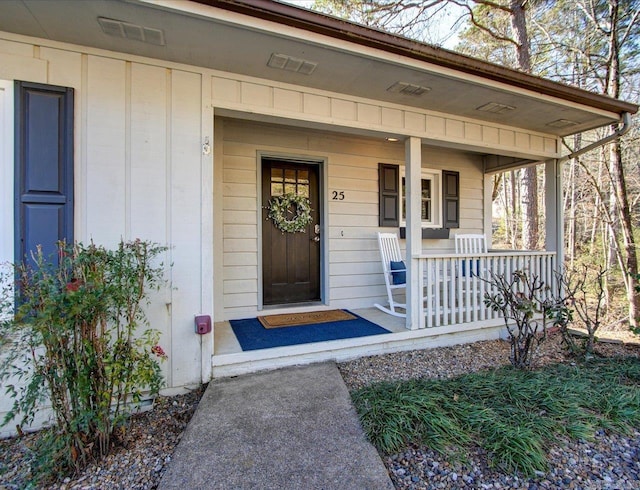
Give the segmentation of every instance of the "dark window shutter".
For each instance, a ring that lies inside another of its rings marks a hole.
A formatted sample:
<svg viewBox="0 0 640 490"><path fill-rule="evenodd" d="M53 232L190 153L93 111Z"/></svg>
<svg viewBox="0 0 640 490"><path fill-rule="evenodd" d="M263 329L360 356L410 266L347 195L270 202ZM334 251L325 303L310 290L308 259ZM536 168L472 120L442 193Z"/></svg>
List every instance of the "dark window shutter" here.
<svg viewBox="0 0 640 490"><path fill-rule="evenodd" d="M44 255L56 261L56 241L63 240L73 243L73 89L26 82L15 82L15 245L16 263L25 259L30 260L31 253L41 244Z"/></svg>
<svg viewBox="0 0 640 490"><path fill-rule="evenodd" d="M399 166L391 164L379 163L379 227L395 227L399 226L399 201L400 197L399 182Z"/></svg>
<svg viewBox="0 0 640 490"><path fill-rule="evenodd" d="M459 172L453 171L448 171L444 170L442 173L443 183L443 228L459 228L460 197L459 184Z"/></svg>

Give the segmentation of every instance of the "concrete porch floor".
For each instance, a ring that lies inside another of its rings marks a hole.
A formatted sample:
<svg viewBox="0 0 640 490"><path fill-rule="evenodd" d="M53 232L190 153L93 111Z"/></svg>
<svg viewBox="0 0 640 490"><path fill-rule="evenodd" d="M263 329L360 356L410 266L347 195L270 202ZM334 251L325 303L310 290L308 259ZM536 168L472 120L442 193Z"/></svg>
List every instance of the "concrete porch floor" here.
<svg viewBox="0 0 640 490"><path fill-rule="evenodd" d="M412 330L405 329L405 319L392 316L373 308L351 310L357 314L391 331L387 334L318 342L248 351L243 352L228 322L215 323L214 332L214 353L211 359L212 365L212 378L218 378L275 369L282 367L308 364L326 361L342 361L360 357L394 352L438 347L500 338L504 327L501 319L494 319Z"/></svg>
<svg viewBox="0 0 640 490"><path fill-rule="evenodd" d="M214 328L214 356L219 355L234 354L243 352L230 325L229 321L225 321L215 323ZM406 331L405 318L395 317L385 313L376 308L366 308L362 309L354 309L350 311L392 332L401 332Z"/></svg>

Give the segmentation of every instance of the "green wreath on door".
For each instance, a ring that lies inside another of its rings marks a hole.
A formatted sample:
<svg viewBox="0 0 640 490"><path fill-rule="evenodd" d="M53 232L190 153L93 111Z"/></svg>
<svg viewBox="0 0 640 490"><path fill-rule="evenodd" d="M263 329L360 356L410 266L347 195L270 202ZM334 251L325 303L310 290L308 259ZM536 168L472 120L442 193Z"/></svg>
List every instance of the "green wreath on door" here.
<svg viewBox="0 0 640 490"><path fill-rule="evenodd" d="M290 233L303 232L312 221L310 201L307 197L293 193L287 193L283 195L274 197L270 201L268 207L268 219L272 220L275 226L284 233Z"/></svg>

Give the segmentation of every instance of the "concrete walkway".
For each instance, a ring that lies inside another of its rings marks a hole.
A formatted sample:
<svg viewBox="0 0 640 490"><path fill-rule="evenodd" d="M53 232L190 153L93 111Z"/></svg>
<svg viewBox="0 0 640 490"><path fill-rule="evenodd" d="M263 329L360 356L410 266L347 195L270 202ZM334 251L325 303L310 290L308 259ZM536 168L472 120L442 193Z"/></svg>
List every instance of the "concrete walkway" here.
<svg viewBox="0 0 640 490"><path fill-rule="evenodd" d="M344 383L335 363L323 363L212 381L209 385L173 456L172 460L159 486L159 490L180 489L306 489L313 490L394 489L385 468L374 447L366 440Z"/></svg>

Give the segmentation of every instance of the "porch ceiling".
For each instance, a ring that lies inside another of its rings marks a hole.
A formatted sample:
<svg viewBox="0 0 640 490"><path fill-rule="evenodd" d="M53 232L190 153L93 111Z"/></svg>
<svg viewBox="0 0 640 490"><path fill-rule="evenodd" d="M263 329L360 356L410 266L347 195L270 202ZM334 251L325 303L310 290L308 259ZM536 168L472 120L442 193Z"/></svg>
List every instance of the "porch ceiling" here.
<svg viewBox="0 0 640 490"><path fill-rule="evenodd" d="M586 106L445 67L333 38L314 32L198 3L169 0L56 0L3 0L0 4L0 30L21 34L214 69L324 90L451 114L553 135L562 136L619 121L619 113ZM164 46L111 36L104 33L98 22L99 16L163 31L165 42ZM273 52L316 63L318 67L309 75L271 68L266 65ZM387 91L398 81L431 88L424 95L417 96ZM477 111L477 107L488 103L496 103L515 108L504 114ZM552 127L547 124L562 119L577 123L568 127ZM288 6L279 6L285 9L296 9Z"/></svg>

